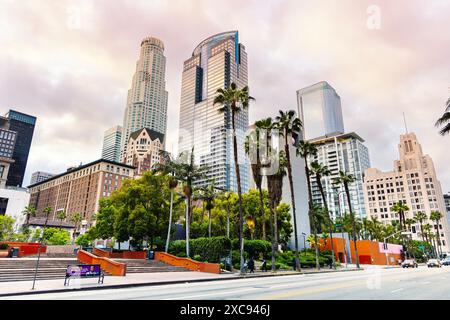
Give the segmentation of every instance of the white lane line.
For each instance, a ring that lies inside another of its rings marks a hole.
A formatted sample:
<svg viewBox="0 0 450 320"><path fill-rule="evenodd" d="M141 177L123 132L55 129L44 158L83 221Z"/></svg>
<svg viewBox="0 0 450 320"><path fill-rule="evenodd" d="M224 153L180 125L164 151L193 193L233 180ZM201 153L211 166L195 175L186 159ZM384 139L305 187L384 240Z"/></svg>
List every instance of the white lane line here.
<svg viewBox="0 0 450 320"><path fill-rule="evenodd" d="M232 291L215 293L211 293L207 294L190 296L185 296L167 299L162 299L165 300L181 300L195 298L201 297L214 296L232 294L245 292L252 291L256 291L261 289L257 289L251 288L253 289L248 289Z"/></svg>
<svg viewBox="0 0 450 320"><path fill-rule="evenodd" d="M399 292L404 290L405 289L402 288L398 289L391 291L391 293L394 293Z"/></svg>

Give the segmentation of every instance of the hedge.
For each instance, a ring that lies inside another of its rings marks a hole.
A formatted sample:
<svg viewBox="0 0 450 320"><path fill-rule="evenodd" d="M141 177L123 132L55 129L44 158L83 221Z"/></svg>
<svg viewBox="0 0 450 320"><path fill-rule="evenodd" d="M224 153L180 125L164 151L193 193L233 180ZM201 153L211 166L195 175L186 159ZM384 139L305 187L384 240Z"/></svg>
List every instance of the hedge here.
<svg viewBox="0 0 450 320"><path fill-rule="evenodd" d="M194 239L189 241L190 247L190 256L205 262L218 263L220 262L220 259L228 255L230 251L231 247L231 242L229 238L223 237L214 237L210 238L200 238ZM169 253L181 257L186 257L186 240L177 240L170 243L169 248Z"/></svg>
<svg viewBox="0 0 450 320"><path fill-rule="evenodd" d="M249 258L253 257L255 259L259 259L260 257L268 259L271 255L271 249L272 251L271 245L272 247L271 242L263 240L245 240L244 242L244 246L245 258ZM233 250L240 250L239 243L239 239L234 239L233 238L232 243Z"/></svg>

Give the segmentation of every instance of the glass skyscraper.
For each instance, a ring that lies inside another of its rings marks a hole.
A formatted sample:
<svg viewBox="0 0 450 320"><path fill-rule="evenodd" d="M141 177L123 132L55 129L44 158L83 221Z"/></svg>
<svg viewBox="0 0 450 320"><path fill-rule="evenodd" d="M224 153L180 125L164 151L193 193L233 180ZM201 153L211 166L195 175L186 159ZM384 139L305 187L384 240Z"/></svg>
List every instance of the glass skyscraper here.
<svg viewBox="0 0 450 320"><path fill-rule="evenodd" d="M297 100L300 117L302 121L304 129L304 138L307 140L326 135L340 133L344 133L344 125L341 106L341 101L339 96L334 89L327 82L323 81L299 90L297 92Z"/></svg>
<svg viewBox="0 0 450 320"><path fill-rule="evenodd" d="M17 132L16 142L13 154L14 163L10 165L6 186L20 187L22 186L32 140L36 121L36 117L12 110L11 110L5 115L9 120L9 130Z"/></svg>
<svg viewBox="0 0 450 320"><path fill-rule="evenodd" d="M121 126L116 126L107 130L104 135L103 145L102 152L102 159L108 160L116 162L120 162L120 152L122 135L122 131L123 131Z"/></svg>
<svg viewBox="0 0 450 320"><path fill-rule="evenodd" d="M164 55L164 45L162 41L153 37L149 37L144 39L141 43L140 57L136 64L136 70L132 80L132 84L131 88L128 92L127 105L124 116L123 130L121 147L122 159L123 160L123 153L128 143L129 138L132 133L144 128L148 128L165 135L166 133L167 115L168 93L165 89L165 77L166 59Z"/></svg>
<svg viewBox="0 0 450 320"><path fill-rule="evenodd" d="M234 158L231 134L231 119L228 113L221 114L217 110L222 106L213 104L218 88L228 88L233 81L240 88L248 85L247 60L247 54L243 45L239 43L238 31L231 31L214 35L201 42L194 50L191 57L184 62L182 78L180 113L179 152L191 152L193 145L196 162L201 165L207 165L210 169L208 173L208 180L214 180L218 187L229 190L237 191L237 186L234 167ZM244 150L244 141L249 122L247 109L237 115L236 120L237 139L242 191L246 192L249 187L249 168ZM200 180L199 184L205 183Z"/></svg>

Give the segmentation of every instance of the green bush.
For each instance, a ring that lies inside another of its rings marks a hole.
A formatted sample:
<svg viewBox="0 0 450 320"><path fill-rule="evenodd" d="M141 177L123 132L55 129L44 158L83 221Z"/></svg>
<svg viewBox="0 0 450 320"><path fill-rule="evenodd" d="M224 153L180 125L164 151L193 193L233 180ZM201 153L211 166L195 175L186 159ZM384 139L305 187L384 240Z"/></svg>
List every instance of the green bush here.
<svg viewBox="0 0 450 320"><path fill-rule="evenodd" d="M190 240L190 256L193 257L200 256L200 261L215 263L220 263L221 258L228 255L231 248L231 242L228 238L222 237L213 237L211 238L201 238ZM186 240L178 240L173 242L169 246L169 253L181 257L186 256Z"/></svg>
<svg viewBox="0 0 450 320"><path fill-rule="evenodd" d="M70 235L68 231L60 229L54 228L46 228L44 232L44 238L47 245L67 245L70 241Z"/></svg>
<svg viewBox="0 0 450 320"><path fill-rule="evenodd" d="M7 250L8 248L8 244L0 244L0 250Z"/></svg>
<svg viewBox="0 0 450 320"><path fill-rule="evenodd" d="M252 257L257 260L261 258L268 259L271 255L271 242L262 240L244 240L244 250L246 259ZM233 250L240 250L239 243L239 239L233 239L232 244Z"/></svg>
<svg viewBox="0 0 450 320"><path fill-rule="evenodd" d="M88 247L92 245L92 244L91 240L90 240L88 235L84 234L85 235L81 235L75 240L75 244L76 244L83 247Z"/></svg>

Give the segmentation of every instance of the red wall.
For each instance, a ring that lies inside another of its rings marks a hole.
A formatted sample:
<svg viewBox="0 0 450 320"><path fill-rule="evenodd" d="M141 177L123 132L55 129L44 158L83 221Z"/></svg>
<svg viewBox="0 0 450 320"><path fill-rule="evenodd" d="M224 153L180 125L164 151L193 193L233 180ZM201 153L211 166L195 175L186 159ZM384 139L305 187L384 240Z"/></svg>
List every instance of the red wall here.
<svg viewBox="0 0 450 320"><path fill-rule="evenodd" d="M38 254L39 243L30 243L12 242L0 242L0 244L4 244L5 243L9 246L8 250L12 247L18 247L19 249L19 257L34 255ZM42 246L41 249L41 253L46 253L47 246Z"/></svg>

